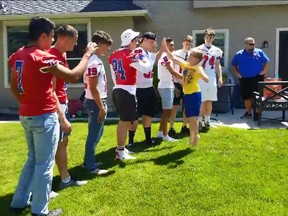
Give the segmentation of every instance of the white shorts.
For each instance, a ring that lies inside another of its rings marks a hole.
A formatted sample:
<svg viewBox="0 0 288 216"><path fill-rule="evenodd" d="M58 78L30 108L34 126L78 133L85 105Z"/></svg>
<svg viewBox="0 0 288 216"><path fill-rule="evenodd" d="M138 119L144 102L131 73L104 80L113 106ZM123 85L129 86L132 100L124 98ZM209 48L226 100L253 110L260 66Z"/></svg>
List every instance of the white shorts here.
<svg viewBox="0 0 288 216"><path fill-rule="evenodd" d="M207 83L202 80L199 80L199 85L201 90L202 96L202 102L207 101L217 101L217 86L216 77L209 77L209 82Z"/></svg>

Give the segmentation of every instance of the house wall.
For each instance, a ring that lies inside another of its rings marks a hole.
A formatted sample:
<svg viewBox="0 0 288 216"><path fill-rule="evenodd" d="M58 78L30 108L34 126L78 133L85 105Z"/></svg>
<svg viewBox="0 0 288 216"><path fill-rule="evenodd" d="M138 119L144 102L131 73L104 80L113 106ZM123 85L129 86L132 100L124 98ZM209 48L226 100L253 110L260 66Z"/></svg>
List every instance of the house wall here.
<svg viewBox="0 0 288 216"><path fill-rule="evenodd" d="M105 31L110 34L113 40L113 44L112 44L110 52L105 56L101 58L104 64L107 73L108 91L108 107L111 111L112 107L112 93L113 83L111 77L110 68L108 62L108 56L115 50L120 47L120 36L122 32L128 28L134 28L133 26L134 22L132 17L124 17L110 18L104 17L106 18L91 18L91 34L97 30L101 30ZM17 112L18 105L11 92L9 88L5 88L4 83L4 69L5 71L4 63L4 59L3 54L0 57L0 63L1 61L0 68L1 72L0 73L0 112L5 112L3 113L10 112ZM78 85L78 87L72 86L70 85L68 88L68 99L78 99L84 90L83 85ZM0 50L3 52L3 22L0 21ZM60 20L54 19L50 19L56 22Z"/></svg>
<svg viewBox="0 0 288 216"><path fill-rule="evenodd" d="M206 8L221 7L225 7L244 6L252 6L271 5L279 5L288 4L288 2L286 1L266 1L268 0L262 1L241 1L237 1L235 0L231 1L226 0L222 1L218 0L217 1L209 0L211 1L205 0L206 1L200 0L194 0L193 3L193 8Z"/></svg>
<svg viewBox="0 0 288 216"><path fill-rule="evenodd" d="M187 34L192 34L192 30L200 30L209 27L216 29L229 29L229 67L227 72L230 73L231 69L230 63L233 57L238 50L243 48L244 44L244 39L249 36L254 37L256 41L256 46L260 47L263 41L267 40L269 43L269 48L263 49L271 60L269 66L269 75L274 75L275 65L276 37L276 28L281 28L288 27L287 18L288 5L278 5L242 7L193 9L193 1L134 1L134 3L147 8L152 17L152 21L149 23L137 22L135 25L138 31L152 31L156 32L159 38L170 36L175 40L175 48L180 50L182 37Z"/></svg>

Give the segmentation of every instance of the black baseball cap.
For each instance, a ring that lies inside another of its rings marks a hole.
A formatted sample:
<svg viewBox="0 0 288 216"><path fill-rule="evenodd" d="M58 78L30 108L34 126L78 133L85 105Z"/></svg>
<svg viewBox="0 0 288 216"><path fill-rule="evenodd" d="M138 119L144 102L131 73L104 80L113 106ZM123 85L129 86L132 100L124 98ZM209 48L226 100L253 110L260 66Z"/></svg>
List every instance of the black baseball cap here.
<svg viewBox="0 0 288 216"><path fill-rule="evenodd" d="M153 40L157 40L156 34L152 32L147 32L143 34L141 38L144 38Z"/></svg>

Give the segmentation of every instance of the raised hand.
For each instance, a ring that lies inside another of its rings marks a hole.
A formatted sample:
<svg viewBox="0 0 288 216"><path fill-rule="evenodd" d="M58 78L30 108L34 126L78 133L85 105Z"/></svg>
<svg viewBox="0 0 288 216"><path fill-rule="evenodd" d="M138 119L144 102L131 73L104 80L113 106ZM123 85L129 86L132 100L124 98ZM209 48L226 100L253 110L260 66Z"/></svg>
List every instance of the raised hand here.
<svg viewBox="0 0 288 216"><path fill-rule="evenodd" d="M89 42L86 47L86 53L90 54L90 55L95 53L98 48L98 45L97 44L93 42Z"/></svg>

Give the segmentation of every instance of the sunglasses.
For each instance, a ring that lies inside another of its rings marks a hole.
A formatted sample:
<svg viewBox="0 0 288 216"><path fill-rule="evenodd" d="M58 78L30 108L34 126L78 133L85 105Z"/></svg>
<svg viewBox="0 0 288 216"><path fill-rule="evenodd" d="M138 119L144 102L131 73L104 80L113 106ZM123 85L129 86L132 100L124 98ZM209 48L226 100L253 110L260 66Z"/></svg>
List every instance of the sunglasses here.
<svg viewBox="0 0 288 216"><path fill-rule="evenodd" d="M254 43L245 43L248 44L250 46L254 46L256 44Z"/></svg>

